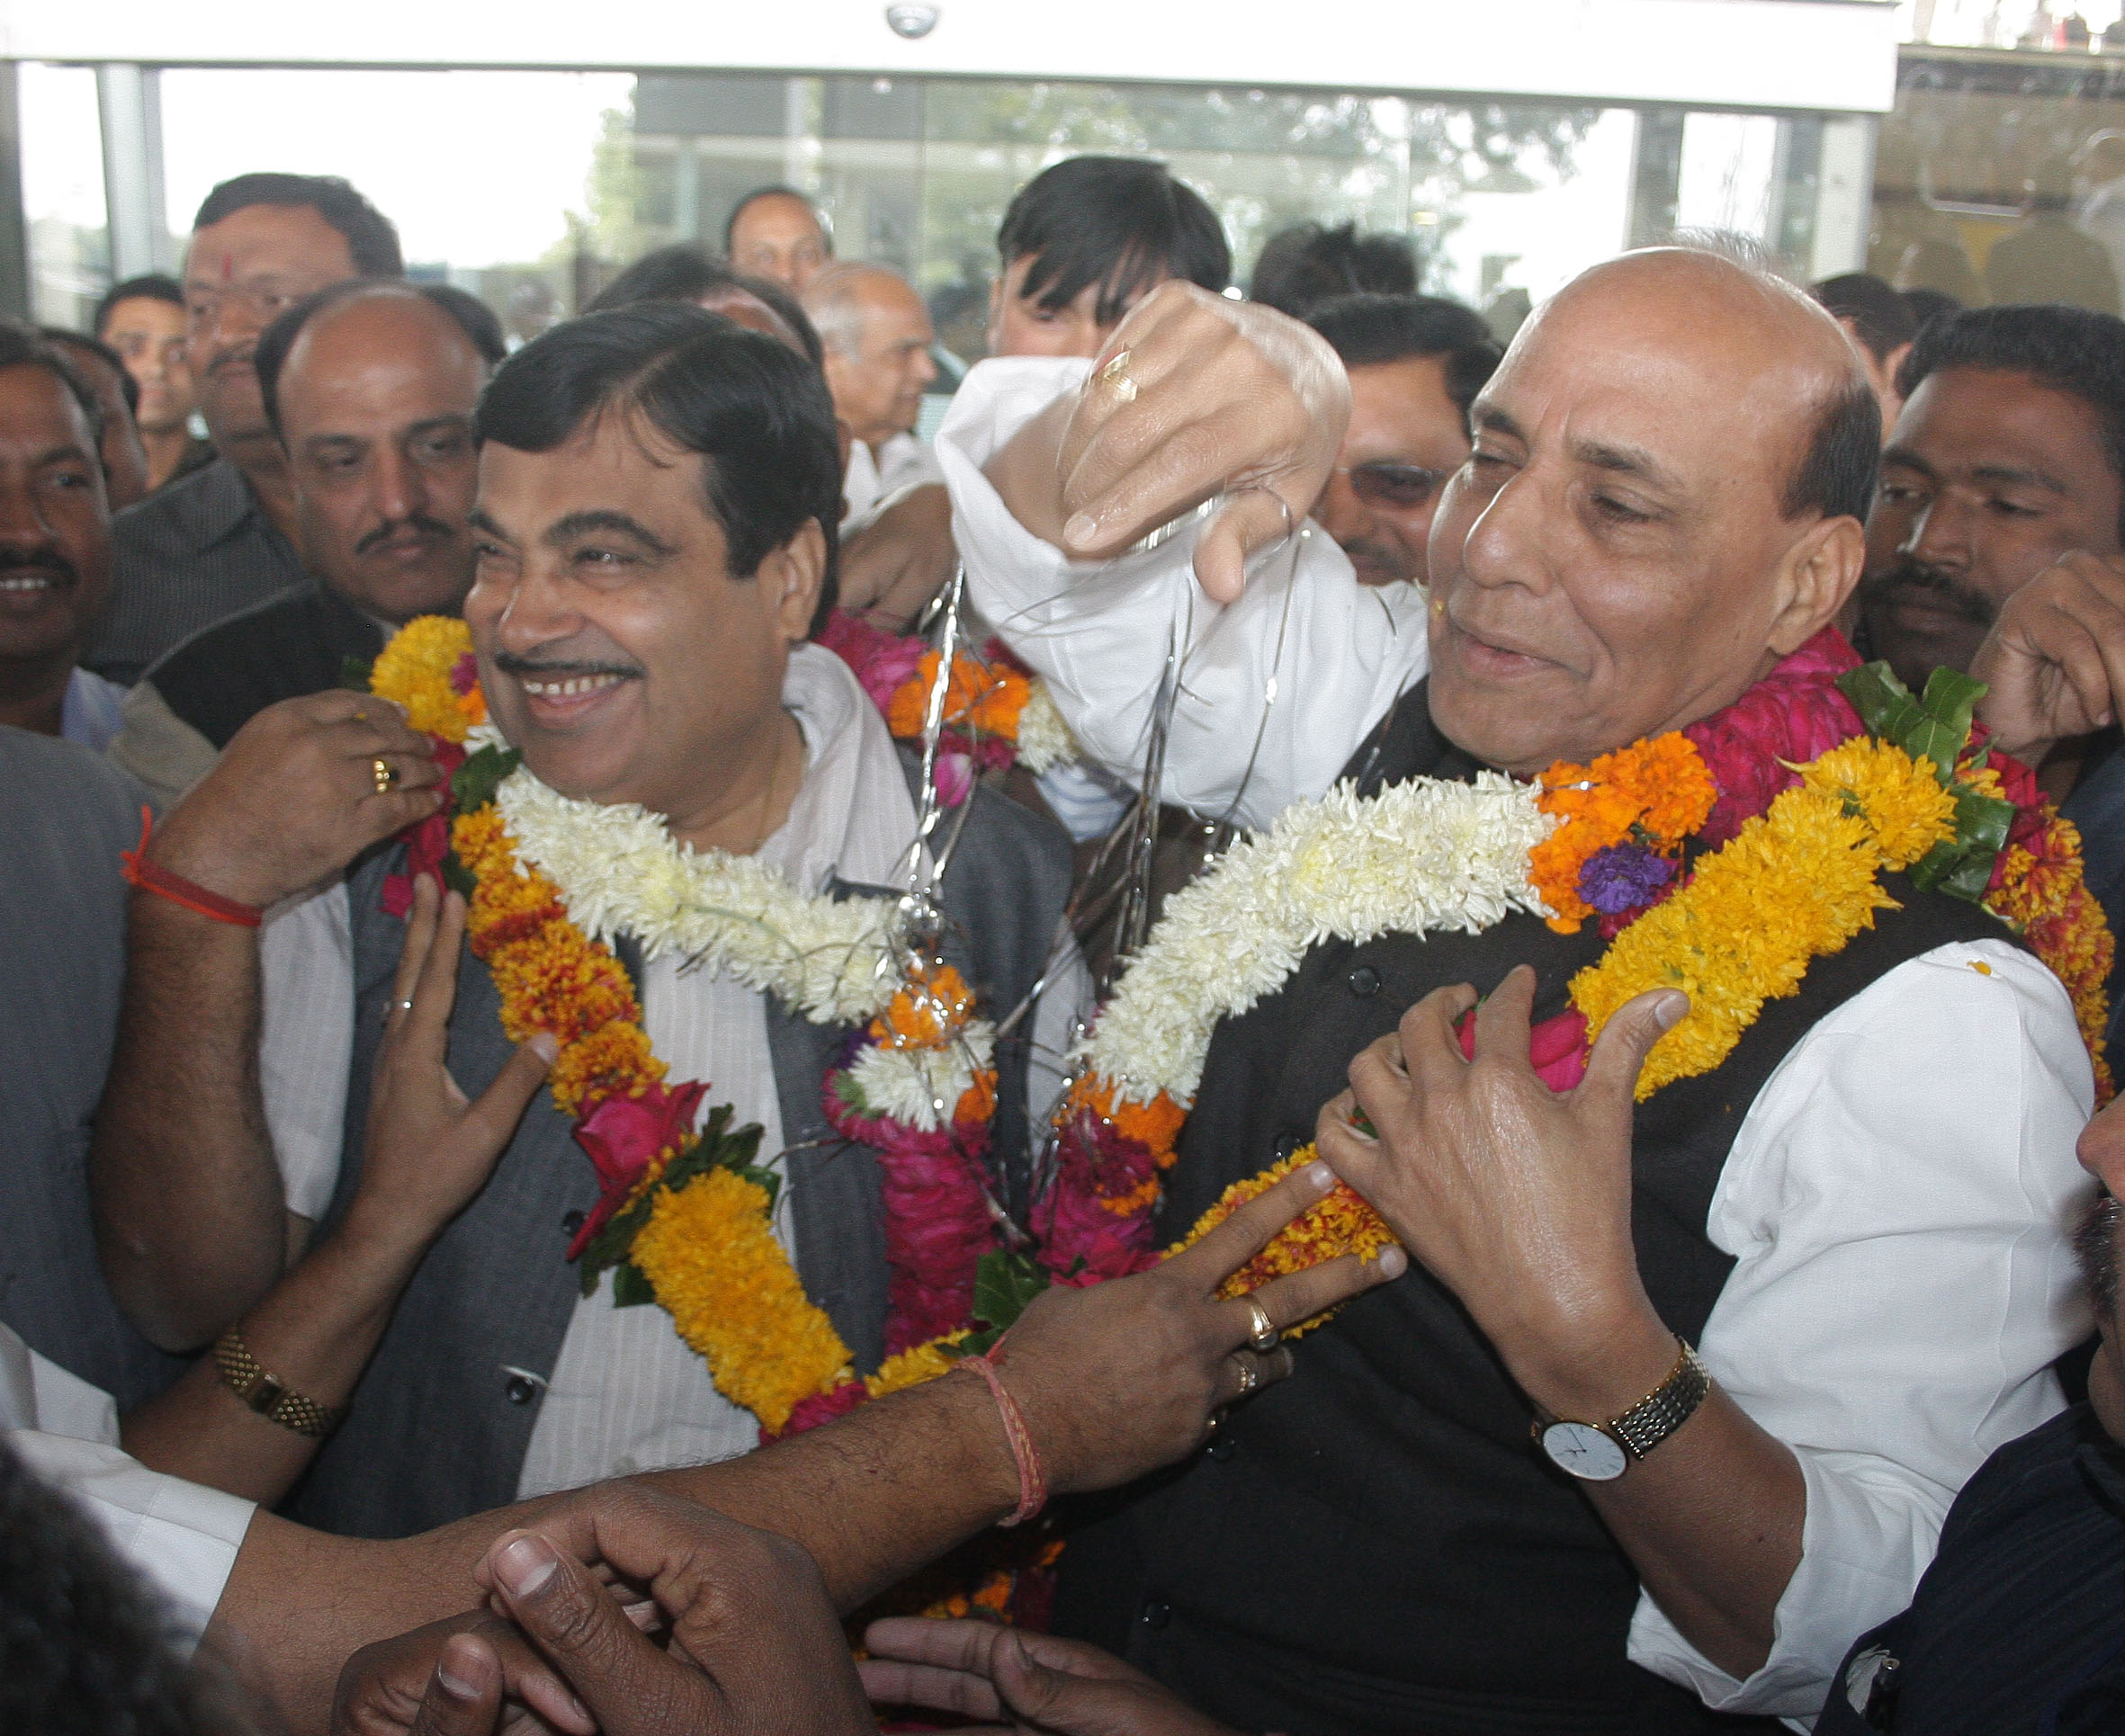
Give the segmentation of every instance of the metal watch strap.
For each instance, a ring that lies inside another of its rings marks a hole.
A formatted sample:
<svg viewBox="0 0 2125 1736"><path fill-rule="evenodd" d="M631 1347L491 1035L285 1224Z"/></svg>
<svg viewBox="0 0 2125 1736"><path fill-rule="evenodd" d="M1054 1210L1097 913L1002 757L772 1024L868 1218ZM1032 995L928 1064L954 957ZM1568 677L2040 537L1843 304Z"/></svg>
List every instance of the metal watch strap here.
<svg viewBox="0 0 2125 1736"><path fill-rule="evenodd" d="M230 1327L216 1342L213 1353L221 1381L246 1407L276 1425L305 1437L324 1438L343 1416L344 1408L327 1407L290 1387L285 1382L263 1367L252 1354L237 1327Z"/></svg>
<svg viewBox="0 0 2125 1736"><path fill-rule="evenodd" d="M1710 1390L1710 1376L1693 1347L1678 1336L1679 1356L1672 1371L1653 1392L1602 1427L1604 1430L1619 1442L1635 1459L1642 1459L1692 1416Z"/></svg>

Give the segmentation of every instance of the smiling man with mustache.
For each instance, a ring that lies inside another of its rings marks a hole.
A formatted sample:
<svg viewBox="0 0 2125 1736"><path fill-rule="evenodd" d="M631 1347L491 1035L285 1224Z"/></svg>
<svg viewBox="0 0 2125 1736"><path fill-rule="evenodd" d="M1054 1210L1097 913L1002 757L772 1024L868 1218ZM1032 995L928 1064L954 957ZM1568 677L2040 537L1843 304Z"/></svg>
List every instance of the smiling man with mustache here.
<svg viewBox="0 0 2125 1736"><path fill-rule="evenodd" d="M2072 1156L2093 1086L2064 989L1995 919L1899 883L1898 904L1763 1011L1717 1069L1618 1112L1608 1147L1573 1136L1545 1161L1534 1120L1463 1061L1449 1025L1484 994L1479 1032L1556 1016L1605 940L1511 915L1481 931L1318 941L1280 989L1216 1028L1159 1225L1177 1234L1227 1186L1322 1131L1323 1153L1403 1234L1413 1266L1312 1336L1294 1379L1233 1418L1215 1451L1078 1533L1062 1562L1057 1631L1107 1644L1226 1723L1315 1732L1687 1732L1816 1713L1851 1639L1905 1604L1955 1489L1990 1452L2061 1409L2050 1364L2077 1336L2070 1231L2085 1185ZM1861 572L1879 412L1854 351L1827 313L1767 273L1704 251L1634 253L1582 273L1527 322L1472 407L1473 450L1444 487L1428 537L1429 594L1369 589L1306 515L1343 440L1349 387L1320 337L1274 312L1168 284L1134 309L1091 365L973 371L938 438L975 602L1045 676L1082 744L1115 771L1137 775L1169 622L1185 650L1163 793L1260 824L1347 777L1361 797L1412 776L1531 775L1686 727L1742 730L1740 702L1792 729L1852 656L1831 627ZM1406 1096L1412 1138L1367 1108L1413 1186L1390 1195L1323 1111L1362 1070ZM1537 1421L1625 1419L1643 1404L1677 1427L1599 1469L1536 1445ZM1671 993L1644 995L1608 1026L1622 1053L1684 1010ZM1435 1090L1502 1160L1453 1163ZM1692 1343L1708 1378L1677 1396Z"/></svg>
<svg viewBox="0 0 2125 1736"><path fill-rule="evenodd" d="M489 370L504 353L496 318L471 296L444 285L352 282L321 292L284 314L257 340L256 359L269 425L284 446L307 579L302 585L198 632L161 658L130 694L113 758L167 802L195 783L245 722L270 703L342 685L348 668L372 660L390 631L421 613L456 614L473 577L470 515L477 475L471 418Z"/></svg>

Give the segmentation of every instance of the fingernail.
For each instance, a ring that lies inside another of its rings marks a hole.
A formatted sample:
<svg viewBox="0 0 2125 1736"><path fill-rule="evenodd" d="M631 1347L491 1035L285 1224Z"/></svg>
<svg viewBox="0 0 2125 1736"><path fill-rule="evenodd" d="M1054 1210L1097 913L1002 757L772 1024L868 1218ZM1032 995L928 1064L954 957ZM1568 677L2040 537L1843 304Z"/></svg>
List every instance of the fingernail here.
<svg viewBox="0 0 2125 1736"><path fill-rule="evenodd" d="M1690 1003L1687 996L1679 992L1672 992L1662 998L1656 1005L1654 1010L1655 1018L1663 1030L1672 1028L1689 1010Z"/></svg>
<svg viewBox="0 0 2125 1736"><path fill-rule="evenodd" d="M1380 1251L1377 1257L1377 1265L1383 1275L1389 1280L1400 1277L1408 1268L1408 1257L1401 1246L1390 1245Z"/></svg>
<svg viewBox="0 0 2125 1736"><path fill-rule="evenodd" d="M560 1045L557 1037L547 1032L537 1032L527 1040L527 1046L543 1060L550 1065L557 1059Z"/></svg>
<svg viewBox="0 0 2125 1736"><path fill-rule="evenodd" d="M1066 523L1063 532L1064 541L1076 546L1087 546L1094 541L1098 528L1096 520L1088 514L1080 513L1071 516Z"/></svg>
<svg viewBox="0 0 2125 1736"><path fill-rule="evenodd" d="M1326 1192L1335 1182L1335 1175L1331 1166L1324 1161L1317 1161L1308 1166L1305 1174L1308 1183L1319 1191Z"/></svg>
<svg viewBox="0 0 2125 1736"><path fill-rule="evenodd" d="M478 1698L485 1689L489 1672L487 1660L483 1653L461 1635L447 1642L438 1660L436 1678L446 1693L457 1699L469 1701Z"/></svg>
<svg viewBox="0 0 2125 1736"><path fill-rule="evenodd" d="M512 1596L530 1597L544 1588L559 1569L559 1558L544 1539L527 1534L513 1541L498 1551L495 1558L495 1573Z"/></svg>

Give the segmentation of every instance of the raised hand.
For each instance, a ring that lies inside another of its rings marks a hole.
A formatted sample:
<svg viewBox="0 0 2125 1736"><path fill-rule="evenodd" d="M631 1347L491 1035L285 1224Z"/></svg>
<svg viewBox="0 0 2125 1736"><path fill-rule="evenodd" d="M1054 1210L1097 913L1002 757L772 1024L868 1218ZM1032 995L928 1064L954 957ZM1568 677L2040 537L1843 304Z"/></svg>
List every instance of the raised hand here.
<svg viewBox="0 0 2125 1736"><path fill-rule="evenodd" d="M1349 380L1332 349L1312 329L1267 307L1233 300L1185 282L1169 281L1143 299L1119 324L1080 391L1029 425L989 466L989 475L1020 521L1076 559L1106 559L1214 495L1232 496L1197 538L1194 568L1206 592L1223 602L1241 595L1247 555L1297 528L1327 481L1350 415Z"/></svg>
<svg viewBox="0 0 2125 1736"><path fill-rule="evenodd" d="M148 848L150 858L171 872L231 899L264 908L318 882L346 866L364 848L435 812L442 777L425 738L407 726L402 708L387 700L345 691L328 691L281 702L260 711L230 740L213 770L161 821ZM390 783L380 791L377 763L386 765Z"/></svg>
<svg viewBox="0 0 2125 1736"><path fill-rule="evenodd" d="M541 1032L522 1045L477 1100L469 1102L446 1069L446 1044L466 917L465 901L454 892L440 897L435 879L423 874L417 881L383 1041L378 1051L367 1123L361 1186L349 1209L348 1233L423 1249L482 1188L558 1052L557 1040Z"/></svg>
<svg viewBox="0 0 2125 1736"><path fill-rule="evenodd" d="M2035 764L2058 741L2104 728L2118 716L2125 692L2125 559L2077 552L2067 555L2010 596L1974 658L1970 672L1990 689L1977 709L2001 749Z"/></svg>
<svg viewBox="0 0 2125 1736"><path fill-rule="evenodd" d="M1247 1347L1255 1328L1247 1301L1218 1299L1218 1284L1254 1257L1278 1231L1325 1195L1335 1183L1330 1166L1320 1162L1296 1172L1238 1210L1194 1246L1148 1271L1089 1288L1052 1287L1036 1299L1002 1342L995 1365L1026 1415L1052 1490L1063 1492L1116 1486L1183 1456L1207 1438L1215 1411L1291 1373L1293 1350L1281 1345L1265 1353ZM1405 1272L1408 1260L1392 1246L1369 1263L1349 1255L1274 1281L1251 1293L1278 1329L1292 1326Z"/></svg>
<svg viewBox="0 0 2125 1736"><path fill-rule="evenodd" d="M893 1618L871 1624L864 1638L870 1658L859 1665L864 1686L875 1704L947 1712L980 1721L972 1736L1009 1730L1018 1736L1234 1736L1234 1732L1192 1710L1162 1686L1107 1652L1081 1642L1005 1628L986 1621Z"/></svg>

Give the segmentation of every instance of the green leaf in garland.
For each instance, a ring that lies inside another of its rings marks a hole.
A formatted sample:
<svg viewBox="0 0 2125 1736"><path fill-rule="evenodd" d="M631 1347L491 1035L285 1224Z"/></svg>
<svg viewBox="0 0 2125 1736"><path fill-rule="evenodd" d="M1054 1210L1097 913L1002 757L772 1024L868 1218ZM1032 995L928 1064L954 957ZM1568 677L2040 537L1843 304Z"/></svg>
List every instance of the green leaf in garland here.
<svg viewBox="0 0 2125 1736"><path fill-rule="evenodd" d="M504 749L489 743L469 756L452 776L452 792L459 813L471 813L493 801L499 784L516 770L522 757L515 748Z"/></svg>
<svg viewBox="0 0 2125 1736"><path fill-rule="evenodd" d="M2016 812L2012 802L1986 795L1959 781L1956 784L1955 837L1938 846L1910 870L1912 880L1922 890L1937 890L1971 903L1981 902L1989 884L1995 860L2004 848Z"/></svg>
<svg viewBox="0 0 2125 1736"><path fill-rule="evenodd" d="M946 1347L955 1357L985 1354L1013 1326L1032 1301L1051 1284L1048 1272L1025 1254L992 1251L982 1256L977 1265L972 1315L974 1330L956 1346Z"/></svg>
<svg viewBox="0 0 2125 1736"><path fill-rule="evenodd" d="M477 890L477 877L452 853L445 855L441 864L441 872L446 890L457 892L470 903Z"/></svg>
<svg viewBox="0 0 2125 1736"><path fill-rule="evenodd" d="M1968 741L1976 702L1987 691L1986 685L1959 671L1937 667L1929 677L1923 696L1914 699L1886 663L1878 661L1845 673L1836 682L1874 738L1897 745L1913 756L1930 759L1943 788L1953 786L1957 759Z"/></svg>
<svg viewBox="0 0 2125 1736"><path fill-rule="evenodd" d="M614 1276L614 1304L617 1309L653 1304L657 1299L649 1278L631 1260L615 1266Z"/></svg>
<svg viewBox="0 0 2125 1736"><path fill-rule="evenodd" d="M339 685L342 689L364 694L372 692L372 660L350 655L343 658L340 672Z"/></svg>

